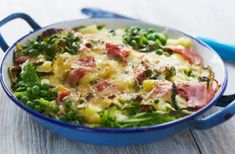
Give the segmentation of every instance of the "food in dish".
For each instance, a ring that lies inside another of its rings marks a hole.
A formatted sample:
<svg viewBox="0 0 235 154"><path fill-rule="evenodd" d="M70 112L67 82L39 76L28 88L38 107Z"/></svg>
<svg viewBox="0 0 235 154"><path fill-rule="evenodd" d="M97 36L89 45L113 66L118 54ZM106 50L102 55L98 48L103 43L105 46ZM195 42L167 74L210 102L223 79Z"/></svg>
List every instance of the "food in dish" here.
<svg viewBox="0 0 235 154"><path fill-rule="evenodd" d="M113 29L108 28L103 25L91 25L87 26L81 26L71 29L48 29L35 39L30 39L27 44L17 43L13 59L14 65L9 68L9 74L11 78L14 95L23 103L30 108L52 118L75 124L93 127L112 127L119 128L148 126L168 122L188 115L194 112L208 104L215 94L220 86L216 79L210 66L204 66L202 57L193 51L191 39L186 37L174 38L168 38L164 32L158 32L153 29L147 29L135 26L125 28Z"/></svg>

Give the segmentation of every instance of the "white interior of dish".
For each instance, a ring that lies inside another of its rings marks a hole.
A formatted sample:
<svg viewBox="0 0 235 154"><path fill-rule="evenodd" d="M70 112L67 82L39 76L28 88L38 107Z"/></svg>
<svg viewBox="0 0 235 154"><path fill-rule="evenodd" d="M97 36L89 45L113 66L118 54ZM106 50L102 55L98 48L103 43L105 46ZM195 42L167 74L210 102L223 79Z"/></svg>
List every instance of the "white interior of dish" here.
<svg viewBox="0 0 235 154"><path fill-rule="evenodd" d="M118 28L127 27L135 25L148 28L153 28L160 32L166 32L167 36L170 38L175 38L183 36L191 37L179 31L164 27L143 22L137 21L118 19L85 19L81 20L75 20L63 22L51 25L43 28L29 35L28 35L18 42L25 44L23 43L27 43L27 40L31 38L36 38L40 33L46 29L51 28L71 28L76 27L80 25L103 24L104 24L108 27L113 28ZM209 65L210 66L211 66L215 74L215 78L219 81L220 84L223 84L226 78L226 72L222 59L211 49L194 39L192 39L193 43L193 48L197 53L203 57L205 66ZM7 86L10 90L11 84L8 74L8 70L7 72L8 67L13 65L13 52L15 48L14 45L8 52L8 53L3 63L3 79L7 85ZM220 89L218 93L220 93L221 89Z"/></svg>

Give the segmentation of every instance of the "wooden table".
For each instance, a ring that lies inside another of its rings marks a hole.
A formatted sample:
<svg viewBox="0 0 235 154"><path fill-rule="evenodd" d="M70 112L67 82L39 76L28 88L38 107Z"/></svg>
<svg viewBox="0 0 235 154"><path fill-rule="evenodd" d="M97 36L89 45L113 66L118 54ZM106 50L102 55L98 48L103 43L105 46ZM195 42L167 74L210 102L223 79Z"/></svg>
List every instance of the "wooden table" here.
<svg viewBox="0 0 235 154"><path fill-rule="evenodd" d="M218 1L210 0L180 0L176 1L164 0L114 0L110 1L92 0L83 0L85 1L73 0L64 1L56 0L42 0L38 1L34 0L0 0L0 19L14 12L25 12L29 14L43 26L56 22L72 19L85 18L80 12L81 8L87 6L97 7L121 13L133 17L155 23L177 28L186 32L196 35L204 36L235 44L235 32L234 34L235 20L234 11L235 1L231 0ZM121 154L128 153L164 153L162 154L171 153L207 153L230 154L235 153L235 119L234 117L225 123L214 128L202 131L190 130L185 130L169 138L149 144L126 147L112 147L91 145L77 142L57 136L38 125L31 117L10 101L1 88L0 89L0 154L17 154L52 153L57 154L64 153L81 153L85 154L98 153L102 154L121 153ZM20 20L16 20L1 28L1 31L11 45L19 37L29 32L30 28ZM229 86L226 93L230 93L235 92L235 82L234 78L235 74L235 63L226 63L229 71ZM209 113L218 110L215 106Z"/></svg>

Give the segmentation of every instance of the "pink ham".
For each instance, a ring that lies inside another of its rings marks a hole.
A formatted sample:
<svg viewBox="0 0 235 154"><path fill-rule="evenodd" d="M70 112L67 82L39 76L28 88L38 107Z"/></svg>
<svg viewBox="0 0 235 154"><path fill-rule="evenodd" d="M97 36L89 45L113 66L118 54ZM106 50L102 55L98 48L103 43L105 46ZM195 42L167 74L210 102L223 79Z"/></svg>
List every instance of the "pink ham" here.
<svg viewBox="0 0 235 154"><path fill-rule="evenodd" d="M75 69L71 72L70 73L67 80L70 85L75 86L79 81L85 74L86 73L86 69L81 67L76 69Z"/></svg>
<svg viewBox="0 0 235 154"><path fill-rule="evenodd" d="M27 61L30 57L25 55L23 55L15 57L14 61L16 65L17 64L18 65L23 63Z"/></svg>
<svg viewBox="0 0 235 154"><path fill-rule="evenodd" d="M202 62L202 57L198 55L198 54L191 50L181 46L167 46L164 48L180 54L186 59L190 62L194 64L201 64Z"/></svg>
<svg viewBox="0 0 235 154"><path fill-rule="evenodd" d="M70 85L75 86L79 81L85 74L85 73L91 69L91 67L95 67L96 66L94 57L93 57L87 56L89 57L84 57L79 59L80 65L80 67L75 69L71 71L68 77L67 81Z"/></svg>
<svg viewBox="0 0 235 154"><path fill-rule="evenodd" d="M139 83L143 83L141 82L146 79L147 76L145 75L144 71L138 71L136 74L136 78Z"/></svg>
<svg viewBox="0 0 235 154"><path fill-rule="evenodd" d="M94 57L88 56L89 57L84 57L79 59L80 63L81 66L90 67L95 67L96 65Z"/></svg>
<svg viewBox="0 0 235 154"><path fill-rule="evenodd" d="M117 45L109 43L106 43L105 47L106 51L106 53L108 56L117 58L121 60L121 61L126 63L126 59L129 55L130 54L126 51L125 50L121 50L121 48Z"/></svg>
<svg viewBox="0 0 235 154"><path fill-rule="evenodd" d="M165 81L161 82L159 81L157 85L152 89L150 93L151 95L151 97L161 97L165 95L170 91L172 90L172 83L168 82L163 82Z"/></svg>
<svg viewBox="0 0 235 154"><path fill-rule="evenodd" d="M177 88L177 93L184 97L188 100L188 107L195 108L201 108L208 104L209 101L213 98L214 94L216 91L211 86L208 90L207 88L207 84L204 82L200 82L202 83L192 83L184 85L179 85Z"/></svg>
<svg viewBox="0 0 235 154"><path fill-rule="evenodd" d="M98 91L102 91L108 87L111 86L111 85L112 84L107 81L102 81L98 83L97 83L96 87Z"/></svg>
<svg viewBox="0 0 235 154"><path fill-rule="evenodd" d="M119 95L119 91L118 91L116 86L108 81L104 80L103 81L99 81L96 85L96 96L101 97L107 96L108 98L112 99L116 97L116 95Z"/></svg>

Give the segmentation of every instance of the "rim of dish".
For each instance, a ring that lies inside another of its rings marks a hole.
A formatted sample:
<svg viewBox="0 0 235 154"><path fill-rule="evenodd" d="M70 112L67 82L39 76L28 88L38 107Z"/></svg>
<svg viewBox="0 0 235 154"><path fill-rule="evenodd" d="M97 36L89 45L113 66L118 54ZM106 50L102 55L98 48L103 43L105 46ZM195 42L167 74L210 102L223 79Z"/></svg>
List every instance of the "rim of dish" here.
<svg viewBox="0 0 235 154"><path fill-rule="evenodd" d="M224 63L220 56L213 49L203 42L196 38L179 30L165 26L160 25L156 24L152 24L147 22L130 20L128 19L112 19L96 18L94 19L82 19L68 20L48 25L39 29L29 33L23 36L12 44L7 50L4 55L1 62L0 69L0 81L4 90L10 99L17 105L24 110L32 115L37 118L40 118L40 120L45 120L54 124L73 129L77 129L82 131L99 132L120 133L141 132L160 129L166 128L177 124L182 123L188 120L192 120L192 119L206 111L216 103L216 102L224 92L227 86L228 78L228 73ZM29 108L17 99L13 94L8 86L4 80L3 75L3 64L5 60L9 54L16 45L17 43L21 41L25 38L31 35L40 30L46 29L50 27L61 25L63 28L63 24L78 21L83 22L81 21L86 21L88 20L95 20L93 21L102 20L100 21L114 20L126 22L132 22L146 24L150 26L157 26L172 30L181 33L186 36L189 37L194 40L201 45L207 48L222 61L222 65L224 72L224 77L223 82L219 90L213 98L207 105L195 112L191 114L181 118L168 122L160 124L148 126L141 127L127 128L118 128L96 127L90 127L81 125L77 125L57 120L44 115L34 110Z"/></svg>

